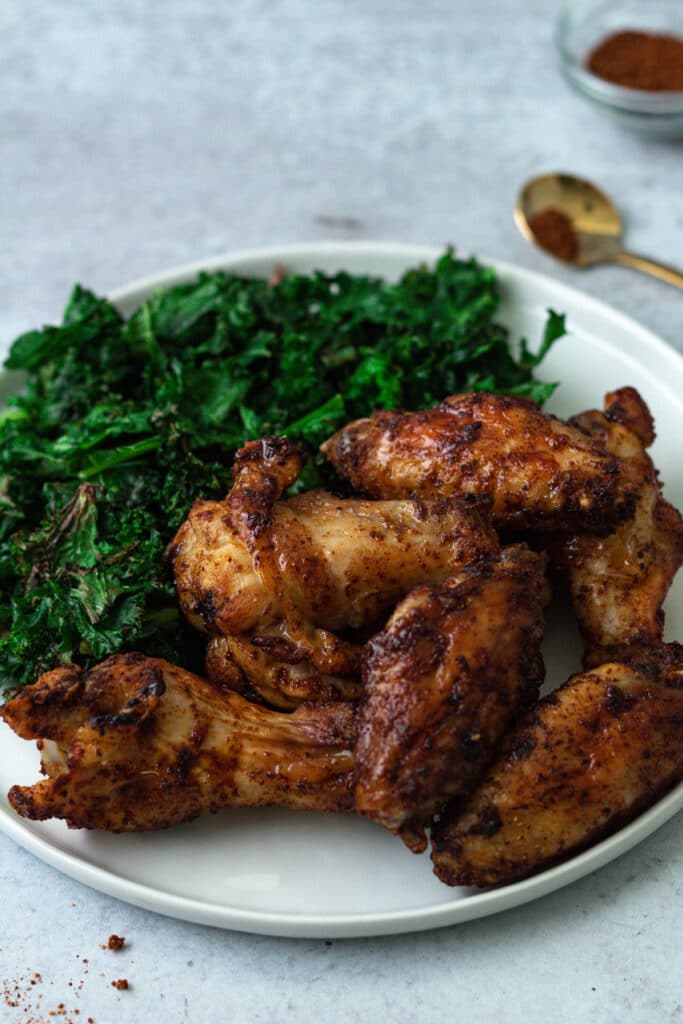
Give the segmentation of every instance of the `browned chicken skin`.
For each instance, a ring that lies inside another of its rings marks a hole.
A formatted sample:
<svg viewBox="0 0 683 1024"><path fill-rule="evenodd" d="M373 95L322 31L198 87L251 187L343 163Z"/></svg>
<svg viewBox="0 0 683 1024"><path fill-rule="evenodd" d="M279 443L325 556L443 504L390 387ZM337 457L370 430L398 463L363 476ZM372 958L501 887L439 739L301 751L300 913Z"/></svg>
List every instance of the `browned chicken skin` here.
<svg viewBox="0 0 683 1024"><path fill-rule="evenodd" d="M436 875L449 885L489 886L509 883L537 872L599 841L636 815L683 778L683 648L673 644L648 665L640 667L611 663L572 678L538 705L508 737L498 758L469 800L452 805L432 830L432 858Z"/></svg>
<svg viewBox="0 0 683 1024"><path fill-rule="evenodd" d="M360 709L356 757L356 809L402 835L408 846L419 851L426 847L424 825L450 797L468 794L482 775L504 734L521 709L535 702L544 672L540 649L543 633L543 605L546 595L545 558L522 546L505 549L499 556L465 569L438 587L417 587L401 602L384 630L367 644L363 676L365 690Z"/></svg>
<svg viewBox="0 0 683 1024"><path fill-rule="evenodd" d="M630 481L621 474L619 462L580 430L540 411L534 403L524 398L477 393L449 397L435 408L420 412L376 412L369 418L350 423L324 443L321 450L355 490L374 498L398 498L416 494L423 496L492 495L495 526L530 529L606 531L633 513L635 495Z"/></svg>
<svg viewBox="0 0 683 1024"><path fill-rule="evenodd" d="M144 831L168 826L227 807L273 805L311 810L352 811L352 775L355 716L351 705L332 704L301 707L291 716L270 711L243 699L237 693L220 693L206 681L163 660L132 654L112 657L88 673L70 665L47 673L0 708L0 715L22 738L39 740L46 779L31 786L12 786L8 800L19 814L31 819L64 818L70 826L117 831Z"/></svg>
<svg viewBox="0 0 683 1024"><path fill-rule="evenodd" d="M207 632L230 635L268 627L294 612L316 627L331 631L374 623L402 595L418 583L442 581L451 569L493 551L498 542L476 506L464 502L403 500L382 502L338 498L324 491L311 491L283 501L276 501L297 475L286 472L294 461L301 465L299 449L285 438L271 438L249 444L237 454L234 486L225 502L197 501L171 545L178 592L184 612L193 625ZM249 455L249 478L246 486L241 465Z"/></svg>
<svg viewBox="0 0 683 1024"><path fill-rule="evenodd" d="M355 669L346 677L319 672L298 645L287 640L281 633L287 628L284 622L279 629L275 627L263 634L254 636L218 636L210 638L206 654L206 675L213 683L241 693L249 699L255 699L282 710L292 710L305 701L357 701L362 693L361 672L361 650L358 646L358 660Z"/></svg>
<svg viewBox="0 0 683 1024"><path fill-rule="evenodd" d="M623 388L605 396L605 412L592 411L581 414L571 421L612 454L619 457L638 491L635 514L607 537L584 534L573 536L554 547L555 559L567 571L573 602L585 641L584 663L588 668L612 660L629 660L640 653L660 646L663 640L663 602L683 558L683 521L679 513L663 498L655 469L644 448L654 441L654 427L649 410L635 388Z"/></svg>
<svg viewBox="0 0 683 1024"><path fill-rule="evenodd" d="M278 679L277 660L285 664L279 680L285 691L281 707L305 698L333 696L335 678L359 682L359 646L340 640L334 631L366 626L382 618L415 584L440 582L458 567L485 556L497 548L497 538L489 524L485 503L437 499L378 502L338 498L324 491L312 491L283 501L278 500L300 471L303 459L300 449L286 438L270 437L246 445L236 456L233 488L224 502L197 501L170 547L181 608L192 625L215 636L241 637L241 649L213 651L207 669L219 671L222 682L226 658L238 659L252 689L270 701ZM250 657L254 647L268 655L269 663ZM302 668L295 674L286 667L294 663Z"/></svg>

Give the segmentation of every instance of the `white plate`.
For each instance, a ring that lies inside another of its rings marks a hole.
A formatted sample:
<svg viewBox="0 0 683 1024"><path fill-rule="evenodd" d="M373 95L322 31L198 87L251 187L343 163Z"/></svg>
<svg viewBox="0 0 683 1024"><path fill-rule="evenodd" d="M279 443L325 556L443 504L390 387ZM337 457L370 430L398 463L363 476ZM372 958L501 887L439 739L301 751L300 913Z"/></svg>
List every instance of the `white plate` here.
<svg viewBox="0 0 683 1024"><path fill-rule="evenodd" d="M650 834L683 806L683 784L623 830L574 859L523 882L488 892L447 888L433 877L427 856L412 856L398 840L366 820L278 810L231 810L159 833L120 836L68 830L61 822L33 823L18 818L7 804L6 793L11 784L36 781L38 761L36 749L0 725L0 828L41 859L80 881L133 904L191 921L265 934L306 937L343 937L396 933L448 925L501 911L544 895L604 865ZM601 404L604 392L625 384L636 384L655 413L660 436L653 450L671 501L683 507L683 463L678 452L683 414L683 358L645 329L608 307L550 279L503 263L495 263L505 303L498 318L537 344L548 307L568 313L569 336L554 348L542 368L543 377L563 381L550 407L561 416ZM199 269L224 269L267 276L276 261L298 272L345 270L394 277L410 266L437 258L439 250L386 244L331 244L290 247L237 254L164 273L119 290L110 297L127 314L155 288L191 279ZM551 689L579 667L579 636L566 608L551 610L544 649ZM683 640L683 580L678 580L667 600L667 636Z"/></svg>

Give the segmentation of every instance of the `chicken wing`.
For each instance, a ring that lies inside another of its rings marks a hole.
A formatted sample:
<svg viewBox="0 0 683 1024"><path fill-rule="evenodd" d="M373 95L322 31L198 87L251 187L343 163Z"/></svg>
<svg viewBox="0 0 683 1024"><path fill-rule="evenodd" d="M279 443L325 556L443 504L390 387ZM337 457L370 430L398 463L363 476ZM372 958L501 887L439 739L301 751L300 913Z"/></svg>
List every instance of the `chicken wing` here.
<svg viewBox="0 0 683 1024"><path fill-rule="evenodd" d="M270 706L283 710L292 710L305 701L356 701L361 695L361 650L358 646L358 662L355 670L349 673L349 678L319 672L299 646L282 635L287 623L283 623L280 628L273 628L265 633L252 636L218 636L210 638L206 654L206 675L214 683L241 693L249 699L264 702Z"/></svg>
<svg viewBox="0 0 683 1024"><path fill-rule="evenodd" d="M673 644L649 665L640 667L611 663L574 677L540 703L506 740L501 754L469 800L452 804L432 830L432 858L436 875L449 885L489 886L512 882L537 872L597 842L635 816L683 778L683 648Z"/></svg>
<svg viewBox="0 0 683 1024"><path fill-rule="evenodd" d="M381 502L338 498L324 491L313 491L282 501L278 500L302 468L302 451L286 438L273 437L248 444L236 457L233 489L224 502L197 501L169 548L181 606L191 624L213 635L240 636L263 650L278 648L268 633L277 630L288 651L285 663L303 665L301 677L311 680L310 697L326 690L325 676L358 681L359 647L339 639L334 631L363 627L376 621L416 584L439 582L460 566L486 556L497 548L497 538L488 522L485 504L439 499L431 501L410 500ZM248 681L257 692L264 683L260 669Z"/></svg>
<svg viewBox="0 0 683 1024"><path fill-rule="evenodd" d="M568 575L572 598L585 642L584 665L590 667L612 660L628 660L642 652L661 645L663 638L663 620L662 605L675 574L683 561L683 521L679 513L663 498L655 469L645 449L654 439L654 427L648 408L634 388L623 388L605 396L605 412L589 411L570 421L614 455L618 456L638 491L635 515L607 537L582 534L571 537L555 546L554 555Z"/></svg>
<svg viewBox="0 0 683 1024"><path fill-rule="evenodd" d="M360 707L356 759L355 809L401 835L408 846L419 851L426 847L424 825L449 798L469 793L492 758L503 735L521 709L535 702L544 673L540 649L543 632L543 604L546 597L545 558L522 545L506 549L497 557L465 569L438 587L417 587L401 602L384 630L369 642L364 664L364 693Z"/></svg>
<svg viewBox="0 0 683 1024"><path fill-rule="evenodd" d="M0 715L23 739L38 739L46 779L31 786L12 786L9 802L21 816L37 820L53 817L65 819L70 826L115 831L144 831L169 826L224 807L277 805L292 808L337 811L352 811L352 751L355 727L353 706L340 704L301 707L290 716L266 710L233 693L221 693L204 680L165 661L131 654L112 657L89 672L70 665L47 673L0 708Z"/></svg>
<svg viewBox="0 0 683 1024"><path fill-rule="evenodd" d="M589 530L604 532L632 514L635 498L633 483L622 473L619 461L582 431L540 411L534 403L524 398L479 393L452 396L436 407L422 412L378 412L348 425L325 442L321 449L341 476L347 479L355 490L373 498L399 498L417 494L424 496L492 495L495 526L558 530Z"/></svg>

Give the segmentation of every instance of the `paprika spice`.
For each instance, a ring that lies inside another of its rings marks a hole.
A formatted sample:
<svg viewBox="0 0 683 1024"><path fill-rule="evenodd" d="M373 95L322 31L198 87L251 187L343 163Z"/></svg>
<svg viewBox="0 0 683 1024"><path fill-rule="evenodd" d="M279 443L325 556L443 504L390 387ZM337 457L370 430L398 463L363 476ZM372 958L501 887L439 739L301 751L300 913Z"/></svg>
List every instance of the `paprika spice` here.
<svg viewBox="0 0 683 1024"><path fill-rule="evenodd" d="M563 212L552 207L548 207L537 213L529 219L529 225L539 245L553 256L566 262L574 262L578 254L578 242L572 222Z"/></svg>
<svg viewBox="0 0 683 1024"><path fill-rule="evenodd" d="M606 37L588 55L585 65L593 74L615 84L628 88L649 91L683 91L683 38L670 34L657 34L634 30L623 30Z"/></svg>

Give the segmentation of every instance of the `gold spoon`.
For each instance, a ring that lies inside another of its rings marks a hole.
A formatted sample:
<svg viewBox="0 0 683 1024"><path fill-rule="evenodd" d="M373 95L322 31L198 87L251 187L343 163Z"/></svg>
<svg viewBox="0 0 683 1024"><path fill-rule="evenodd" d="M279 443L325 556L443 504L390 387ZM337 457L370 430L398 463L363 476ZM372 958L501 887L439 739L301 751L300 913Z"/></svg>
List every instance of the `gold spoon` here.
<svg viewBox="0 0 683 1024"><path fill-rule="evenodd" d="M602 263L615 263L627 266L658 278L683 290L683 273L673 267L627 251L621 246L622 226L619 214L609 198L592 184L575 176L556 173L539 176L526 183L519 194L514 214L519 229L526 238L539 245L551 255L579 267L586 267Z"/></svg>

